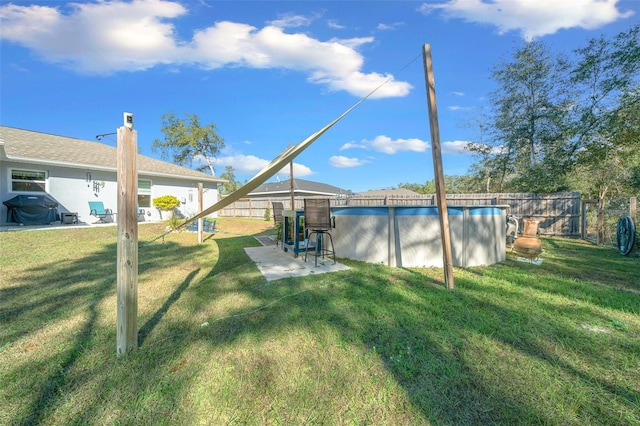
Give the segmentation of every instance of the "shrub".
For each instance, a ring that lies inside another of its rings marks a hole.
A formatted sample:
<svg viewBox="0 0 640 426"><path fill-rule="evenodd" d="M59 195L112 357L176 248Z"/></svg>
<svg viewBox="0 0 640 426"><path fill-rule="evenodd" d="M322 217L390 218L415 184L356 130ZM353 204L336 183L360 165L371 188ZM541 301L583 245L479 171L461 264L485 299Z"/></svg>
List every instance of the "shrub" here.
<svg viewBox="0 0 640 426"><path fill-rule="evenodd" d="M155 207L161 210L172 210L180 205L180 202L176 196L170 195L165 195L153 199L152 201L154 206Z"/></svg>
<svg viewBox="0 0 640 426"><path fill-rule="evenodd" d="M275 239L278 243L278 241L282 241L283 228L283 224L282 222L278 222L275 227Z"/></svg>
<svg viewBox="0 0 640 426"><path fill-rule="evenodd" d="M167 224L170 229L175 230L179 227L185 222L184 220L179 218L175 215L173 215L167 220Z"/></svg>

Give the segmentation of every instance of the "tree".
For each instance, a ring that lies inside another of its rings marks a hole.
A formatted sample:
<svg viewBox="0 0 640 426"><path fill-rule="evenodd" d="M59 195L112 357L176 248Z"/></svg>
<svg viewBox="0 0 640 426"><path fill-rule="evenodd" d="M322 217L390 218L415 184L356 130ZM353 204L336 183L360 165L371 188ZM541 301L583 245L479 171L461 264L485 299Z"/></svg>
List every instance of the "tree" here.
<svg viewBox="0 0 640 426"><path fill-rule="evenodd" d="M473 112L466 122L461 123L466 129L475 129L476 133L473 141L468 143L465 149L474 154L478 159L477 163L472 164L467 173L466 178L468 182L469 192L502 192L502 188L504 183L505 169L502 165L504 159L498 158L494 155L496 151L500 151L499 147L497 148L487 143L488 127L489 119L484 109L480 108Z"/></svg>
<svg viewBox="0 0 640 426"><path fill-rule="evenodd" d="M233 167L229 165L225 167L225 172L220 175L220 177L227 180L228 182L223 183L221 187L223 194L228 194L234 191L243 185L238 181L236 179Z"/></svg>
<svg viewBox="0 0 640 426"><path fill-rule="evenodd" d="M400 183L397 188L402 188L410 190L420 194L435 194L435 185L433 180L425 183L426 184L410 183Z"/></svg>
<svg viewBox="0 0 640 426"><path fill-rule="evenodd" d="M174 163L182 166L187 165L191 166L194 160L206 163L197 169L204 171L208 171L215 177L214 161L221 149L225 146L224 141L216 132L216 124L201 125L198 115L190 114L186 120L177 118L172 112L162 115L162 132L165 136L164 140L155 139L152 145L153 151L160 150L163 159L171 156Z"/></svg>
<svg viewBox="0 0 640 426"><path fill-rule="evenodd" d="M568 96L566 83L568 66L567 61L561 56L553 57L541 42L531 40L516 50L511 61L503 61L493 68L492 77L497 83L497 88L491 95L492 109L489 137L493 149L485 149L485 170L492 170L500 183L500 190L505 183L508 189L521 191L544 192L552 192L564 186L561 169L558 164L563 162L565 156L560 154L564 149L566 138L565 118L567 114Z"/></svg>
<svg viewBox="0 0 640 426"><path fill-rule="evenodd" d="M516 50L512 60L502 62L495 66L492 75L498 86L491 96L491 111L481 123L482 140L470 145L470 150L478 154L480 160L469 170L477 183L485 179L487 189L537 192L541 193L577 189L576 185L603 200L614 186L617 194L631 186L618 184L624 175L625 182L636 182L637 162L635 152L638 141L636 108L640 100L640 45L639 41L640 25L636 25L609 40L602 37L590 40L584 48L575 50L571 62L563 55L551 55L542 43L533 41L525 44Z"/></svg>
<svg viewBox="0 0 640 426"><path fill-rule="evenodd" d="M457 176L444 176L445 186L446 191L448 194L473 192L473 184L472 179L468 176ZM397 187L408 189L421 194L435 194L435 180L431 180L422 185L414 183L400 183Z"/></svg>
<svg viewBox="0 0 640 426"><path fill-rule="evenodd" d="M592 143L589 148L581 151L577 154L578 164L573 180L574 187L582 192L586 198L596 198L602 200L602 209L607 199L619 197L636 196L640 193L640 152L639 148L640 134L640 88L633 93L625 96L621 99L620 107L606 127L607 132L598 144Z"/></svg>
<svg viewBox="0 0 640 426"><path fill-rule="evenodd" d="M629 30L619 34L610 41L602 37L590 40L587 47L576 50L579 60L572 73L572 81L582 96L576 100L577 106L574 115L574 137L571 148L579 173L588 176L584 181L583 188L603 201L610 196L632 195L634 190L634 174L638 166L638 150L640 135L640 25L636 25Z"/></svg>

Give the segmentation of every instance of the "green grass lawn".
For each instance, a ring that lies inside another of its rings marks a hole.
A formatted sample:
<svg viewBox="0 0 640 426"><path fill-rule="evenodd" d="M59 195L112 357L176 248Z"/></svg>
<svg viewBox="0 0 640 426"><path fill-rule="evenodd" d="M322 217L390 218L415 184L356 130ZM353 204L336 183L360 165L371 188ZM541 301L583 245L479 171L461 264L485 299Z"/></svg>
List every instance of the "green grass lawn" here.
<svg viewBox="0 0 640 426"><path fill-rule="evenodd" d="M455 270L456 290L444 289L441 269L406 269L342 260L352 268L348 271L267 282L242 249L260 244L250 235L271 232L271 222L220 218L216 225L221 231L198 246L196 233L173 233L140 249L138 309L139 349L123 357L116 357L116 227L0 233L0 424L87 425L138 424L161 425L236 424L475 424L640 425L640 257L623 257L611 248L598 247L573 239L543 238L543 263L539 266L516 261L510 252L506 262L492 266ZM149 241L163 232L164 225L141 225L140 241Z"/></svg>

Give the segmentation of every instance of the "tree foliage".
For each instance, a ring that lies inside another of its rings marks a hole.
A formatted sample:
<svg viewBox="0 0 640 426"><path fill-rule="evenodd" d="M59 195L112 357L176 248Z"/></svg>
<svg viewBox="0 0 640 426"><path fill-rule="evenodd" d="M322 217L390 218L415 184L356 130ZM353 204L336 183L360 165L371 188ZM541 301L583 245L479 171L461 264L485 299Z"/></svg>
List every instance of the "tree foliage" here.
<svg viewBox="0 0 640 426"><path fill-rule="evenodd" d="M219 176L225 180L229 181L221 184L221 192L224 194L228 194L238 189L242 184L236 179L233 167L229 165L225 167L225 171Z"/></svg>
<svg viewBox="0 0 640 426"><path fill-rule="evenodd" d="M491 111L482 123L482 139L470 146L480 160L468 171L476 185L484 181L487 191L551 192L574 189L604 197L614 191L616 195L636 195L639 172L638 160L640 85L639 81L640 61L639 24L610 39L601 37L590 40L585 47L574 51L571 61L561 54L553 54L539 41L526 42L515 51L513 57L496 65L492 75L498 86L491 96Z"/></svg>
<svg viewBox="0 0 640 426"><path fill-rule="evenodd" d="M621 108L612 116L607 129L608 138L597 143L592 143L590 147L578 153L579 161L573 179L572 186L583 193L588 198L607 198L636 195L640 194L640 101L640 95L636 90L636 94L630 94L622 98Z"/></svg>
<svg viewBox="0 0 640 426"><path fill-rule="evenodd" d="M640 26L636 25L628 31L621 33L610 41L602 37L591 40L587 46L576 51L580 59L572 73L572 81L577 87L576 93L581 95L578 100L573 123L575 134L572 150L575 155L577 175L584 175L584 190L599 198L636 194L639 186L633 184L634 171L638 170L638 150L640 138L640 42L639 38Z"/></svg>
<svg viewBox="0 0 640 426"><path fill-rule="evenodd" d="M469 176L444 176L444 182L447 193L463 193L474 192L474 184L473 179ZM408 189L421 194L436 194L435 184L435 180L429 180L425 184L409 183L400 183L397 187Z"/></svg>
<svg viewBox="0 0 640 426"><path fill-rule="evenodd" d="M494 190L524 190L536 192L546 192L557 190L560 182L549 170L560 167L558 152L563 150L566 139L565 117L569 98L564 83L567 78L568 62L562 57L554 57L540 41L529 41L516 50L511 60L501 62L494 67L492 75L498 86L490 96L492 109L489 122L486 126L489 145L481 144L472 145L471 149L482 155L482 167L476 171L485 173L488 191L492 180Z"/></svg>
<svg viewBox="0 0 640 426"><path fill-rule="evenodd" d="M214 162L221 149L225 147L224 140L216 132L216 124L201 125L198 115L190 114L186 120L176 117L172 112L162 115L162 132L165 136L164 140L155 139L152 145L153 151L160 149L163 160L171 157L174 163L183 166L187 165L191 166L194 161L204 164L197 168L202 171L207 171L215 176Z"/></svg>

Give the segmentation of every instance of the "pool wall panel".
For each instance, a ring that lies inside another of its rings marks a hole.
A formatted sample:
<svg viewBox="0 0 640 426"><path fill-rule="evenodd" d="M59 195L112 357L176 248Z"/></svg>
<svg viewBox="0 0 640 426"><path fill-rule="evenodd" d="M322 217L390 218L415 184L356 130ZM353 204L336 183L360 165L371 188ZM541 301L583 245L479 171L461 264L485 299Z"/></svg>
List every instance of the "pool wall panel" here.
<svg viewBox="0 0 640 426"><path fill-rule="evenodd" d="M332 209L336 226L332 233L337 256L340 257L400 267L443 267L443 254L437 206L416 207L375 206L373 207L341 207ZM461 267L488 265L502 261L506 259L505 232L506 215L504 206L449 206L448 211L450 229L453 265Z"/></svg>

